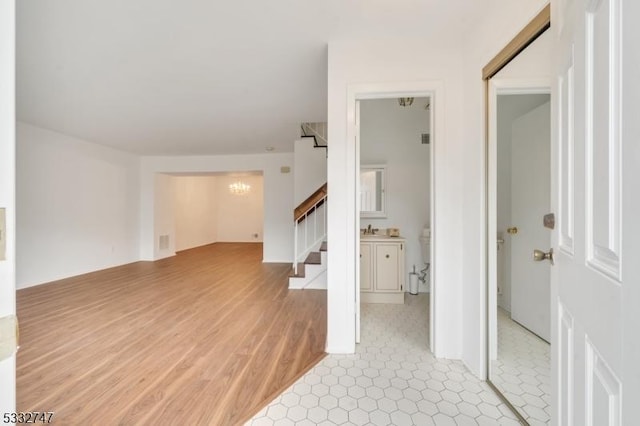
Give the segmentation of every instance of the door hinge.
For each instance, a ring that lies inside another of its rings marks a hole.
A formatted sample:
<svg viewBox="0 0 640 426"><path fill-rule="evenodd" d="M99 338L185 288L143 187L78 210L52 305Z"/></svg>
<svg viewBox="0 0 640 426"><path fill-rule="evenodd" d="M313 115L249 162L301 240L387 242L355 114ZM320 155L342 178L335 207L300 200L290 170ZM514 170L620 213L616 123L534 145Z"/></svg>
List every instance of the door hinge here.
<svg viewBox="0 0 640 426"><path fill-rule="evenodd" d="M401 244L401 250L403 250L403 244Z"/></svg>

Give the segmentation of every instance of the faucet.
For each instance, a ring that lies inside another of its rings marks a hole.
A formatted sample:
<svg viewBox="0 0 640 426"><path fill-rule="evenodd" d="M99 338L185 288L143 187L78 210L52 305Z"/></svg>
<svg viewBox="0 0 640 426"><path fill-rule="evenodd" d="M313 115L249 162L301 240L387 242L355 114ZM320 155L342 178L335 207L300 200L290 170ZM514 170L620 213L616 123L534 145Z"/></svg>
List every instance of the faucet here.
<svg viewBox="0 0 640 426"><path fill-rule="evenodd" d="M362 229L362 231L364 235L372 235L376 233L379 229L375 228L372 228L371 224L369 224L366 228Z"/></svg>

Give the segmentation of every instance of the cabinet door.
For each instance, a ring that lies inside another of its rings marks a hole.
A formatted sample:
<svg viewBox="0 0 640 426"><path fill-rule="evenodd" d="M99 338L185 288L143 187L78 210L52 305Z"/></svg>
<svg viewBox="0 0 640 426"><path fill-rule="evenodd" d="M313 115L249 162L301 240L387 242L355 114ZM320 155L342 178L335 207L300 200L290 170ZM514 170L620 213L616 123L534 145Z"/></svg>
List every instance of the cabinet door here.
<svg viewBox="0 0 640 426"><path fill-rule="evenodd" d="M373 287L372 282L373 282L372 269L372 244L360 244L360 291L373 291Z"/></svg>
<svg viewBox="0 0 640 426"><path fill-rule="evenodd" d="M397 292L401 290L399 277L400 267L400 244L394 243L380 243L376 245L375 256L375 287L376 291L385 292Z"/></svg>

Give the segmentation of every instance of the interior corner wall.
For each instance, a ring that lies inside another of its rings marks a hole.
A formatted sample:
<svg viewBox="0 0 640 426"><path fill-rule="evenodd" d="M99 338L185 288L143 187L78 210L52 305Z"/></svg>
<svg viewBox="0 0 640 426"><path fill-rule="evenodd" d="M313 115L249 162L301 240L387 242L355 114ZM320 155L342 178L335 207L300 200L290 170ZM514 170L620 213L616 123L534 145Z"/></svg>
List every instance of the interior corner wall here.
<svg viewBox="0 0 640 426"><path fill-rule="evenodd" d="M422 144L421 134L430 132L430 111L424 108L425 104L430 101L424 98L416 98L413 105L406 107L400 106L395 98L389 99L365 100L360 102L360 165L386 164L386 218L362 218L360 228L370 224L375 228L398 227L406 241L406 262L404 274L408 283L408 273L415 267L418 272L425 267L422 258L422 251L419 238L424 227L430 227L430 145ZM419 292L427 292L428 288L425 283L419 282Z"/></svg>
<svg viewBox="0 0 640 426"><path fill-rule="evenodd" d="M485 223L486 219L485 204L485 108L484 82L481 77L481 70L500 50L546 6L549 0L524 0L516 2L505 0L498 0L487 6L485 15L478 17L478 24L469 31L469 42L464 51L463 76L462 85L464 92L464 101L461 114L464 119L462 130L464 141L464 154L461 158L462 163L460 168L461 178L464 183L464 196L460 221L462 237L459 255L463 260L461 294L464 294L462 309L462 360L472 372L482 378L486 378L486 331L486 238Z"/></svg>
<svg viewBox="0 0 640 426"><path fill-rule="evenodd" d="M217 190L217 176L173 176L174 201L175 239L175 250L180 251L217 242L218 234L217 208L218 204Z"/></svg>
<svg viewBox="0 0 640 426"><path fill-rule="evenodd" d="M428 40L406 40L365 41L357 42L337 41L329 45L328 96L328 116L330 145L328 163L328 238L331 248L328 252L328 334L327 351L331 353L349 353L355 351L355 276L357 239L355 197L355 180L357 175L354 140L349 137L354 118L348 115L347 95L352 85L397 82L401 82L409 89L413 81L442 87L439 97L432 101L437 124L441 119L442 127L434 126L433 147L436 162L434 171L436 191L432 198L435 211L433 249L434 279L436 306L434 323L436 344L436 357L461 358L461 323L463 313L461 309L461 228L463 201L462 158L465 154L461 134L462 106L463 102L462 77L463 55L459 52Z"/></svg>
<svg viewBox="0 0 640 426"><path fill-rule="evenodd" d="M22 288L132 262L138 260L138 184L139 162L136 156L25 123L18 122L17 130L17 287Z"/></svg>
<svg viewBox="0 0 640 426"><path fill-rule="evenodd" d="M217 185L217 218L218 242L263 242L264 215L263 176L249 176L237 177L224 175L216 177ZM250 190L247 194L239 195L229 193L229 185L239 180L251 186Z"/></svg>
<svg viewBox="0 0 640 426"><path fill-rule="evenodd" d="M156 218L156 212L163 208L158 202L167 202L164 198L156 199L156 174L179 174L253 172L261 172L263 176L264 193L263 236L263 262L291 262L293 257L293 174L289 172L282 173L281 167L293 168L293 153L272 154L205 156L150 156L141 158L140 187L140 256L142 260L156 260L160 254L156 249L160 232L169 232L170 241L175 241L175 229L163 228ZM170 249L167 253L171 256Z"/></svg>

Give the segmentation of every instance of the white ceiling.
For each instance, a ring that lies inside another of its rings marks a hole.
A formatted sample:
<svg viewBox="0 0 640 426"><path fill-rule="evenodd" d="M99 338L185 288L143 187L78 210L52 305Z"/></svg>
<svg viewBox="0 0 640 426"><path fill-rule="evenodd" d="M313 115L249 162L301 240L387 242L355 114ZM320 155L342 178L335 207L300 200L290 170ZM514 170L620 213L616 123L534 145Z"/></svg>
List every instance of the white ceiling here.
<svg viewBox="0 0 640 426"><path fill-rule="evenodd" d="M17 79L18 119L39 126L105 145L146 155L233 154L264 152L267 146L275 146L275 152L291 151L302 121L326 121L327 105L327 43L331 40L422 37L426 42L447 40L454 45L463 42L469 26L487 3L475 0L233 0L229 1L209 0L19 0L18 5Z"/></svg>

